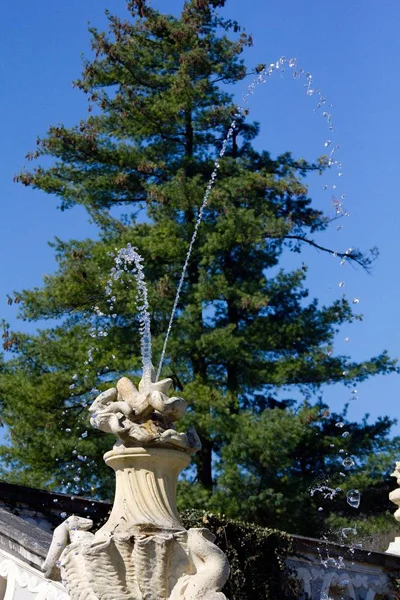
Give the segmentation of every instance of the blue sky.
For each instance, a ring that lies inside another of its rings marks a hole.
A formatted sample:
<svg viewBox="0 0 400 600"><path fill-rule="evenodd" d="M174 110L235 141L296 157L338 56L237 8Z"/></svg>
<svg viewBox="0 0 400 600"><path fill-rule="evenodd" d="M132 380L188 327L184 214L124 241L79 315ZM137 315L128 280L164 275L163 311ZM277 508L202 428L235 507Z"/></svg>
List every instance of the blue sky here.
<svg viewBox="0 0 400 600"><path fill-rule="evenodd" d="M339 332L336 348L357 359L370 357L385 348L394 356L399 356L398 321L400 286L398 272L399 248L399 191L397 185L399 169L399 115L400 3L396 0L361 0L326 2L319 0L287 0L283 3L249 0L244 5L242 0L228 0L225 14L237 19L254 37L254 47L246 51L245 59L249 66L274 61L280 56L297 57L300 65L313 74L315 85L333 105L335 131L329 135L324 119L313 112L316 100L306 96L301 82L292 80L290 73L272 78L250 100L251 115L261 123L261 135L256 144L274 154L291 149L295 155L311 159L324 152L324 142L328 137L341 146L337 154L343 165L343 176L339 182L350 217L343 220L344 228L338 232L335 227L317 241L336 249L380 247L380 258L370 276L327 255L309 250L301 256L284 257L284 265L293 266L304 260L309 266L309 290L324 302L330 302L344 293L360 300L355 310L364 313L364 321ZM43 0L37 3L22 0L3 6L0 37L2 94L0 98L0 192L1 196L0 277L0 317L9 321L13 327L30 331L38 326L16 321L15 307L7 306L6 293L40 285L44 274L53 272L55 265L53 253L46 243L56 235L64 239L94 236L95 230L80 207L63 213L57 210L57 199L13 183L13 177L25 163L25 154L34 148L37 135L43 135L49 125L62 122L70 126L86 115L86 98L70 84L81 72L81 53L89 53L88 21L101 28L105 23L104 8L124 13L124 0L70 0L66 3ZM367 411L373 418L386 414L395 417L400 415L400 378L394 375L374 379L357 388L359 399L351 403L349 417L359 419ZM316 205L331 211L331 192L322 190L323 180L316 179L309 182ZM341 385L325 391L325 399L338 411L350 395ZM182 0L153 0L153 5L165 11L178 12ZM239 84L238 101L247 84Z"/></svg>

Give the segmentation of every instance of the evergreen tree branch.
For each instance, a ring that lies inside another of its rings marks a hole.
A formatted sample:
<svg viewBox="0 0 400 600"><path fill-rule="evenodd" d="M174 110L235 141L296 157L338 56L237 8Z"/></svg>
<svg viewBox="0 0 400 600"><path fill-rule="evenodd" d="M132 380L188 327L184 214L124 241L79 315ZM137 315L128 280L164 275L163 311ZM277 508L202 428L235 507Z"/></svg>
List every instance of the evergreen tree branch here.
<svg viewBox="0 0 400 600"><path fill-rule="evenodd" d="M283 239L290 239L305 243L319 250L336 256L342 259L347 259L360 265L366 272L370 273L372 264L377 257L377 248L371 248L371 257L365 255L360 251L356 249L354 250L343 252L334 251L331 249L316 243L315 241L300 235L285 235Z"/></svg>

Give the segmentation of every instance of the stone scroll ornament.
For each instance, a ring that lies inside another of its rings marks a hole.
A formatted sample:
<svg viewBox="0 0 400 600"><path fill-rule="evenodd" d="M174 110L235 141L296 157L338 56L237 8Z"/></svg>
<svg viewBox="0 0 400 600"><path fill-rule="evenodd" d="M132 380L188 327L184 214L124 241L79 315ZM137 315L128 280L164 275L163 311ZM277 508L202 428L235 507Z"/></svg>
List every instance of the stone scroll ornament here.
<svg viewBox="0 0 400 600"><path fill-rule="evenodd" d="M179 519L176 507L176 487L178 475L190 462L190 458L200 447L200 441L194 429L180 434L173 425L186 412L186 402L181 398L167 396L172 384L171 378L156 382L154 369L150 380L143 378L138 389L126 376L119 380L116 386L100 394L90 407L91 424L102 431L114 434L118 439L112 450L104 455L105 462L116 472L116 488L114 504L108 520L95 534L91 532L92 523L90 519L71 516L56 528L43 569L48 578L61 580L72 600L227 600L221 590L229 577L229 566L226 556L214 543L214 535L204 527L185 530Z"/></svg>

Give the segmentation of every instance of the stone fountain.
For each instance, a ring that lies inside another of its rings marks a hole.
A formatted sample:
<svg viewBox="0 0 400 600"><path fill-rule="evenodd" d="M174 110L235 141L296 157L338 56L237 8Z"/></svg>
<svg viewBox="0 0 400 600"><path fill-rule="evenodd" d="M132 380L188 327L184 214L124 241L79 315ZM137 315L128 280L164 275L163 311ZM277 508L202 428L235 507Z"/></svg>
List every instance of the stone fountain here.
<svg viewBox="0 0 400 600"><path fill-rule="evenodd" d="M51 546L43 568L47 577L61 580L72 600L227 600L221 590L230 574L226 556L213 542L215 537L206 528L193 528L186 531L179 518L176 507L176 486L179 473L190 463L191 457L200 447L200 441L194 429L180 434L173 425L186 412L186 402L181 398L167 396L172 384L171 378L157 381L153 369L150 377L143 377L138 389L126 376L119 380L115 388L109 389L98 396L89 409L93 426L118 437L115 447L104 455L104 461L116 472L116 486L114 504L108 520L95 534L90 531L93 524L91 520L72 515L56 528Z"/></svg>

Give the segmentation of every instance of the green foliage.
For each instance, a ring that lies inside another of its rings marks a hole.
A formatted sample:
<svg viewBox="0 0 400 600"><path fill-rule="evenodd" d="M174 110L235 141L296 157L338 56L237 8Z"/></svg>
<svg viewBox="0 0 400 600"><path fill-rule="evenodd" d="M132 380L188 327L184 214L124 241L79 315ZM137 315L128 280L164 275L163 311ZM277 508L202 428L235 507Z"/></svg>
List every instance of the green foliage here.
<svg viewBox="0 0 400 600"><path fill-rule="evenodd" d="M98 226L98 240L53 240L57 264L55 273L45 276L42 287L14 294L22 319L36 321L56 319L56 324L29 335L11 331L4 323L3 342L8 355L0 364L0 398L2 419L11 429L11 445L2 448L3 465L0 476L11 481L109 497L114 483L100 456L113 440L89 427L86 407L98 393L125 375L140 379L140 342L134 282L123 278L115 286L111 311L105 291L113 263L111 253L131 242L144 258L151 310L154 358L159 358L184 259L214 161L236 109L225 86L240 82L247 74L240 55L252 39L236 23L219 16L223 0L187 0L179 18L161 14L140 0L127 2L129 17L125 20L109 15L109 32L91 29L93 56L84 62L83 73L75 86L88 96L89 115L74 127L52 126L29 157L40 165L17 175L19 182L57 197L62 211L81 204ZM200 504L267 525L318 534L325 516L317 512L317 496L310 498L309 487L325 478L335 478L342 457L329 445L338 441L334 422L346 416L326 416L326 407L302 402L296 407L291 398L300 393L307 400L325 384L343 382L349 386L375 375L397 371L396 363L384 352L360 363L332 351L337 329L357 318L345 297L323 307L305 288L306 265L289 272L278 268L285 251L300 252L304 245L313 246L329 224L329 217L312 207L305 180L308 173L321 173L327 166L323 157L312 163L284 154L275 158L252 147L260 126L240 119L221 166L189 266L162 375L173 377L176 391L188 400L190 409L182 428L194 423L204 445L181 487L181 503ZM344 451L355 456L366 477L361 484L378 486L382 476L367 457L371 454L390 465L394 443L387 442L392 421L384 419L374 424L348 424L352 435L343 442ZM371 259L357 251L345 257L368 268ZM354 483L353 476L346 478L346 486Z"/></svg>
<svg viewBox="0 0 400 600"><path fill-rule="evenodd" d="M327 524L331 529L331 533L330 540L350 546L360 547L367 550L372 550L382 552L386 552L388 545L387 534L390 534L390 538L393 538L398 527L395 522L392 508L392 512L380 512L377 514L366 514L364 510L362 516L358 515L352 518L349 513L347 516L338 514L330 516L327 520ZM383 510L380 506L379 511Z"/></svg>
<svg viewBox="0 0 400 600"><path fill-rule="evenodd" d="M365 418L361 423L349 422L345 411L341 414L330 414L327 405L321 404L313 406L305 403L293 407L267 408L257 413L245 411L224 419L225 439L229 440L221 450L220 459L215 466L218 484L211 494L207 494L199 485L184 481L179 484L179 507L190 506L223 512L236 519L250 514L251 520L262 525L308 536L317 536L330 531L330 536L345 544L352 539L359 541L388 527L385 511L391 510L388 494L393 487L389 478L400 442L399 438L388 439L392 422L387 416L370 425ZM353 488L361 492L360 508L356 511L346 502L346 493ZM347 458L352 458L354 465L348 468L341 463ZM345 531L345 537L341 535L343 528L355 530L355 535L350 531ZM370 515L382 515L374 520ZM340 429L336 423L344 424Z"/></svg>
<svg viewBox="0 0 400 600"><path fill-rule="evenodd" d="M233 600L276 600L295 599L299 597L298 592L297 581L288 570L285 561L288 554L292 551L291 540L289 536L279 531L259 527L251 524L229 519L222 515L217 515L200 511L188 510L181 514L184 525L187 529L194 527L206 527L217 537L215 542L228 558L231 570L231 575L224 589L224 593Z"/></svg>

